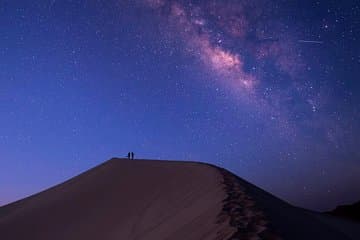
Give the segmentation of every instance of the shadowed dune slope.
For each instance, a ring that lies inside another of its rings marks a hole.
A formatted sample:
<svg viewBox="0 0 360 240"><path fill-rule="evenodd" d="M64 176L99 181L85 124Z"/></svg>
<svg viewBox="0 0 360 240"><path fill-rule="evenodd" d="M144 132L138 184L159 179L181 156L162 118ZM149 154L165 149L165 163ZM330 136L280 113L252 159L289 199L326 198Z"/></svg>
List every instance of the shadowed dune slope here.
<svg viewBox="0 0 360 240"><path fill-rule="evenodd" d="M328 221L325 216L291 206L223 169L202 163L141 160L112 159L68 181L40 193L0 208L0 240L7 240L64 240L90 240L94 239L109 240L122 240L201 239L308 239L360 239L357 231L345 232L349 228L354 229L360 225L342 227L338 228L335 220Z"/></svg>

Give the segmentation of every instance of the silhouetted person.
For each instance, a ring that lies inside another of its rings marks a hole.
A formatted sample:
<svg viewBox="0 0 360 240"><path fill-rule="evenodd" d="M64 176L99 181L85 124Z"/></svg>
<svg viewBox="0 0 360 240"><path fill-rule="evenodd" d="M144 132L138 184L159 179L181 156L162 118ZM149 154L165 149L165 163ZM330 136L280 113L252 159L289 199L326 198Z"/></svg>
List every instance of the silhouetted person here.
<svg viewBox="0 0 360 240"><path fill-rule="evenodd" d="M134 152L131 152L131 159L134 160Z"/></svg>
<svg viewBox="0 0 360 240"><path fill-rule="evenodd" d="M130 159L131 153L129 151L127 155L127 156L130 161Z"/></svg>

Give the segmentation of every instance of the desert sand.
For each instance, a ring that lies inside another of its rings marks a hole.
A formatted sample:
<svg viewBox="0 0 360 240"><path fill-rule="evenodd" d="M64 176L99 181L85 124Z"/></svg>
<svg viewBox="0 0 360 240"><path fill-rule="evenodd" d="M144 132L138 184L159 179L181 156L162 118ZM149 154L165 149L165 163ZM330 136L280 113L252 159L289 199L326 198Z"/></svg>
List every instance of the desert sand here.
<svg viewBox="0 0 360 240"><path fill-rule="evenodd" d="M360 239L360 224L340 220L292 206L236 176L227 170L207 164L191 162L143 160L128 160L114 158L59 185L19 201L0 207L0 240L96 240L159 240L163 239L176 240L195 240L200 239L213 240L244 239Z"/></svg>

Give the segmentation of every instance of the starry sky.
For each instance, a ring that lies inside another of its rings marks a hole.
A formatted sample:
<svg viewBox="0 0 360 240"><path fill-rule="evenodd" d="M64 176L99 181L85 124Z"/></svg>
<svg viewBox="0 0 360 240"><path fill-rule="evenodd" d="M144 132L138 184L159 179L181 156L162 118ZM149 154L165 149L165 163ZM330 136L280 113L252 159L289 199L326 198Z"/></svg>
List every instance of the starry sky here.
<svg viewBox="0 0 360 240"><path fill-rule="evenodd" d="M355 202L360 199L360 154L358 150L360 141L360 43L360 1L260 0L211 0L207 1L165 0L39 0L35 1L2 0L0 7L0 205L22 198L61 182L114 156L123 157L131 150L140 158L189 160L209 162L229 169L238 175L295 205L316 210L328 210L339 204Z"/></svg>

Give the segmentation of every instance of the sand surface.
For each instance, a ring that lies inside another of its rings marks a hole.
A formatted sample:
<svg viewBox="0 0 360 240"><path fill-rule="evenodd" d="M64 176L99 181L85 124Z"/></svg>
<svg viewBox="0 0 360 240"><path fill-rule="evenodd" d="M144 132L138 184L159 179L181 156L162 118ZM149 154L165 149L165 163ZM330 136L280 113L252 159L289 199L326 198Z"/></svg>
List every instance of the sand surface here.
<svg viewBox="0 0 360 240"><path fill-rule="evenodd" d="M209 239L224 240L231 239L360 239L358 233L354 228L360 229L359 225L350 225L342 222L342 227L338 228L335 220L328 221L326 217L301 209L293 207L227 171L210 165L197 163L165 161L112 159L68 181L42 192L0 208L0 240L72 240L90 240L94 239L109 240L151 240L172 239L176 240Z"/></svg>

